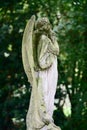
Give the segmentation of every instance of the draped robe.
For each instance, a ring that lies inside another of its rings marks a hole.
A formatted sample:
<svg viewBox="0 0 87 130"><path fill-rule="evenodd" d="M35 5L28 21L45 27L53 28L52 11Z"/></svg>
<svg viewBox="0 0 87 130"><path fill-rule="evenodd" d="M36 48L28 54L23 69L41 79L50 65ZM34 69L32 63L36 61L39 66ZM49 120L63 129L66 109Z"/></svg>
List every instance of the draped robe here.
<svg viewBox="0 0 87 130"><path fill-rule="evenodd" d="M37 45L37 48L33 48L36 49L36 53L37 55L36 59L38 63L38 70L36 66L34 73L36 79L37 87L36 92L36 96L33 91L34 89L32 85L32 89L30 102L29 109L27 115L27 130L59 130L59 128L56 128L53 122L53 117L52 119L54 104L54 98L56 90L57 82L58 78L57 61L57 56L59 52L59 49L58 44L54 36L53 38L54 42L52 42L52 40L45 35L41 35ZM36 100L37 108L34 105L34 103Z"/></svg>

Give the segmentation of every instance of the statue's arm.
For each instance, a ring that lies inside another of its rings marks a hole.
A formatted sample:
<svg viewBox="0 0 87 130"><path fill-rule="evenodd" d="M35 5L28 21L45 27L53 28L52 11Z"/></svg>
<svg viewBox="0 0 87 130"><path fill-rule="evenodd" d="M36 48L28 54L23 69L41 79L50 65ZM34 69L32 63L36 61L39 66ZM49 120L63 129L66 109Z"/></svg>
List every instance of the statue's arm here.
<svg viewBox="0 0 87 130"><path fill-rule="evenodd" d="M49 41L47 37L48 36L42 35L39 42L38 49L38 63L41 69L45 69L49 68L52 64L53 63L54 55L50 52L48 52L49 45Z"/></svg>
<svg viewBox="0 0 87 130"><path fill-rule="evenodd" d="M58 55L59 53L59 47L56 36L53 34L50 39L48 51L54 54L54 55Z"/></svg>

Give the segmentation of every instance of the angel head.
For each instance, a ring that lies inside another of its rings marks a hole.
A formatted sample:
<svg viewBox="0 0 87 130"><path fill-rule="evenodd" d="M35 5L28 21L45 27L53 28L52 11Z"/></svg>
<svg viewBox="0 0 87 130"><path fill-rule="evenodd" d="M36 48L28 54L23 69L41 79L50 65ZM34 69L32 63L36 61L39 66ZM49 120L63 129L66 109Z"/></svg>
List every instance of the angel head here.
<svg viewBox="0 0 87 130"><path fill-rule="evenodd" d="M40 31L44 31L49 32L51 28L50 22L49 21L47 17L42 17L44 18L38 18L38 19L35 24L35 29L38 29Z"/></svg>

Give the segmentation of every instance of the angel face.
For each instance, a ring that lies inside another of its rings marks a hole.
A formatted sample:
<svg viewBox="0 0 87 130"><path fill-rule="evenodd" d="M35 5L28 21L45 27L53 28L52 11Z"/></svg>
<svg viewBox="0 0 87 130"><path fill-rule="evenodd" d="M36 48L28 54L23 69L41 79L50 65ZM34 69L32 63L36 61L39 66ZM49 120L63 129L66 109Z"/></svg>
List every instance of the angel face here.
<svg viewBox="0 0 87 130"><path fill-rule="evenodd" d="M52 28L51 27L50 23L47 17L42 17L44 18L39 18L36 22L35 28L41 31L48 31Z"/></svg>

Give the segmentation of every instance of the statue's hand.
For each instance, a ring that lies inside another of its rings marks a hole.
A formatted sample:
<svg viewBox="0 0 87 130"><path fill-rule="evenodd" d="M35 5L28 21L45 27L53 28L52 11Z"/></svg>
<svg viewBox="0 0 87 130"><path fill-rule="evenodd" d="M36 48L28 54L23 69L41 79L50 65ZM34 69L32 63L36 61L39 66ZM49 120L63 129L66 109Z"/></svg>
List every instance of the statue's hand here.
<svg viewBox="0 0 87 130"><path fill-rule="evenodd" d="M40 67L36 66L34 66L34 70L36 71L40 71L41 70Z"/></svg>

